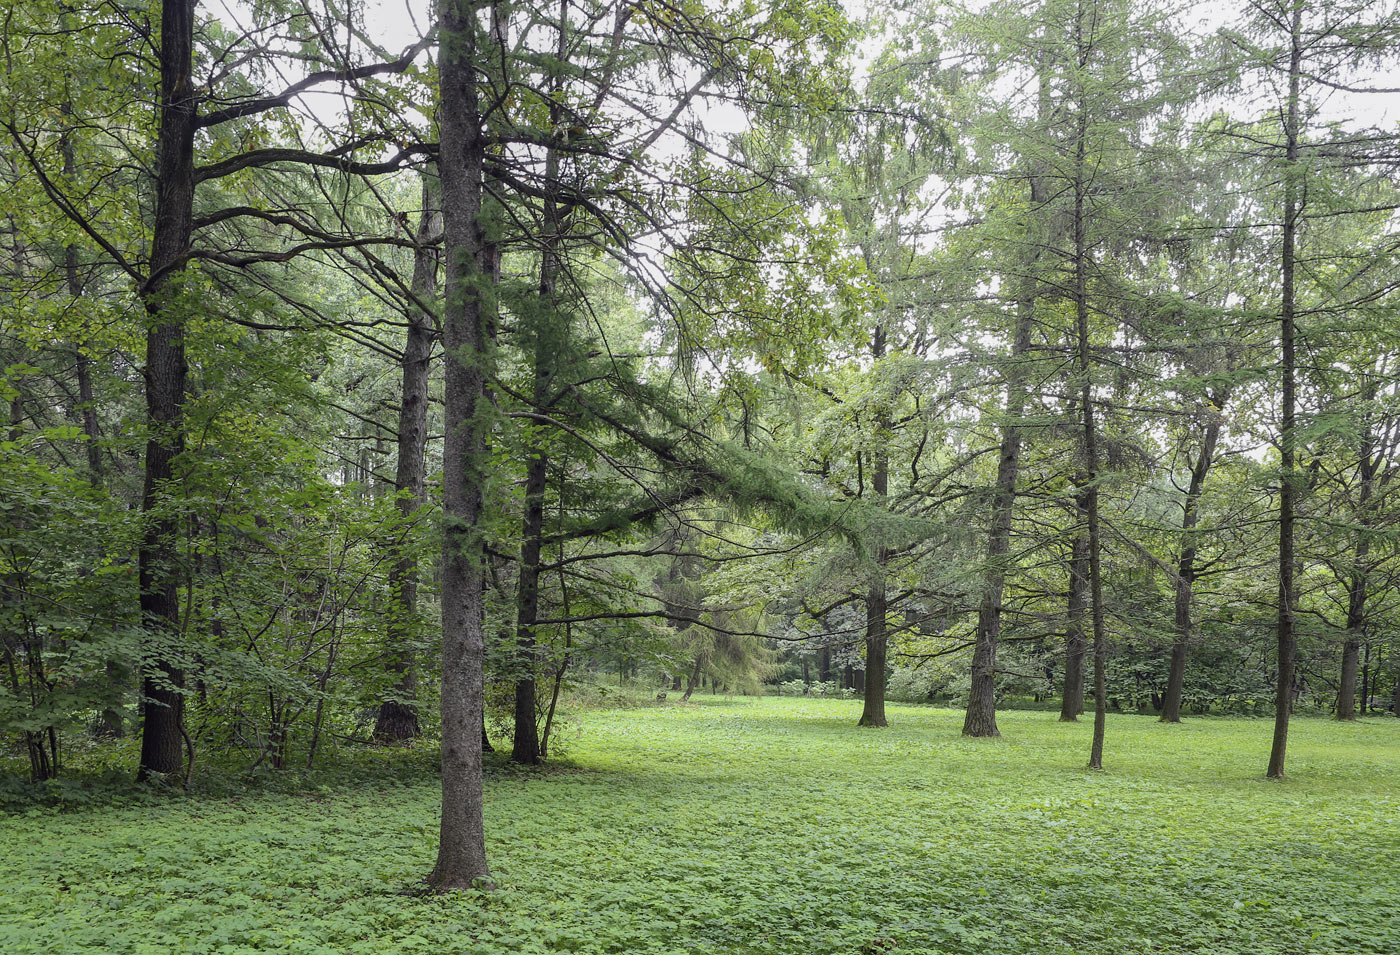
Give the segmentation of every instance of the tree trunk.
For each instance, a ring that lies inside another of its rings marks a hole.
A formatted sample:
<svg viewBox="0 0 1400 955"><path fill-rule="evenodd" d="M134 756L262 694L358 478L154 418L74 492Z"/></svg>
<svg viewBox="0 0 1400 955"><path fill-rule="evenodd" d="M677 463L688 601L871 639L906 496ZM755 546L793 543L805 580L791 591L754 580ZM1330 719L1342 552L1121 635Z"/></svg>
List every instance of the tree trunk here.
<svg viewBox="0 0 1400 955"><path fill-rule="evenodd" d="M1354 721L1356 717L1356 697L1360 652L1360 639L1349 627L1347 637L1343 645L1339 690L1336 708L1336 719L1342 721Z"/></svg>
<svg viewBox="0 0 1400 955"><path fill-rule="evenodd" d="M1359 703L1360 714L1364 717L1367 713L1370 691L1369 681L1370 677L1370 662L1371 648L1368 641L1363 646L1363 655L1360 668L1361 684L1361 699Z"/></svg>
<svg viewBox="0 0 1400 955"><path fill-rule="evenodd" d="M1194 534L1198 521L1200 495L1212 465L1221 425L1218 411L1212 413L1204 433L1202 447L1193 466L1183 507L1182 538L1175 582L1175 636L1172 647L1167 685L1160 720L1164 722L1180 722L1188 648L1192 632L1192 615L1191 608L1196 570L1195 562L1196 552ZM1224 396L1212 396L1211 404L1214 409L1223 409Z"/></svg>
<svg viewBox="0 0 1400 955"><path fill-rule="evenodd" d="M873 556L874 572L866 597L866 665L862 688L864 700L862 714L857 725L869 727L884 727L888 725L885 711L886 665L888 638L885 569L887 551L882 541L875 546ZM872 481L873 490L883 506L888 496L888 455L885 437L889 427L888 416L882 412L876 420L879 432L878 449L874 454ZM872 338L872 356L877 362L884 356L886 339L884 329L876 326Z"/></svg>
<svg viewBox="0 0 1400 955"><path fill-rule="evenodd" d="M488 269L484 257L486 241L481 220L485 147L476 84L476 3L471 0L443 0L440 7L439 121L446 277L443 327L445 356L443 497L444 505L442 588L443 657L442 664L442 807L439 853L429 883L439 891L470 888L489 880L484 840L482 758L484 630L482 517L485 457L487 364L485 299Z"/></svg>
<svg viewBox="0 0 1400 955"><path fill-rule="evenodd" d="M537 723L536 652L535 622L538 618L541 549L549 458L537 424L528 428L526 477L521 552L517 592L517 669L512 760L532 766L542 762ZM534 346L533 410L546 413L553 385L552 364L560 344L556 291L561 223L555 193L559 177L559 152L552 142L546 150L545 198L543 204L543 247L540 260L539 289L539 311L533 324ZM551 99L549 129L558 129L561 115L560 105ZM560 28L560 60L566 55L562 22Z"/></svg>
<svg viewBox="0 0 1400 955"><path fill-rule="evenodd" d="M438 256L432 244L440 229L440 187L431 171L423 172L421 184L421 216L417 230L411 290L414 298L407 313L408 326L401 366L401 401L398 425L395 486L398 506L402 520L403 552L389 570L389 590L393 605L387 630L390 670L397 675L392 696L381 703L372 738L382 742L398 742L421 736L417 707L418 678L413 643L418 632L417 612L418 568L409 540L413 533L407 522L425 501L427 429L430 363L435 337L434 315L427 309L437 294Z"/></svg>
<svg viewBox="0 0 1400 955"><path fill-rule="evenodd" d="M1355 719L1357 678L1360 651L1366 637L1369 570L1371 500L1378 471L1383 459L1375 453L1375 436L1369 416L1362 430L1358 469L1359 485L1356 509L1357 525L1352 564L1346 581L1348 602L1346 628L1347 634L1343 650L1336 718L1345 721ZM1362 686L1361 699L1361 716L1366 715L1370 692L1367 670L1368 661L1360 666ZM1362 396L1368 401L1375 400L1376 386L1368 385Z"/></svg>
<svg viewBox="0 0 1400 955"><path fill-rule="evenodd" d="M1090 606L1093 635L1095 716L1089 768L1101 770L1106 722L1106 640L1102 588L1098 477L1098 445L1094 409L1087 281L1090 264L1086 227L1087 170L1086 166L1088 117L1086 108L1081 102L1075 144L1076 153L1074 190L1074 299L1080 392L1079 401L1082 415L1084 466L1086 480L1083 495L1087 505L1084 516L1087 523ZM1081 61L1087 60L1088 54L1082 17L1075 25Z"/></svg>
<svg viewBox="0 0 1400 955"><path fill-rule="evenodd" d="M156 208L148 276L140 293L148 318L145 377L148 433L142 501L145 529L137 551L142 621L147 643L142 692L146 700L138 778L179 773L183 767L183 675L175 642L179 629L178 519L169 503L174 460L184 451L183 412L187 371L183 332L186 302L182 300L181 281L192 230L194 182L194 142L197 95L191 79L195 0L164 0L162 6L159 128L157 150Z"/></svg>
<svg viewBox="0 0 1400 955"><path fill-rule="evenodd" d="M1062 693L1060 721L1074 722L1083 711L1085 683L1085 648L1084 620L1088 599L1088 540L1082 530L1077 530L1072 546L1070 562L1064 689ZM1080 508L1081 514L1087 507L1086 501Z"/></svg>
<svg viewBox="0 0 1400 955"><path fill-rule="evenodd" d="M681 702L688 702L700 681L702 665L701 659L697 658L693 671L687 683Z"/></svg>
<svg viewBox="0 0 1400 955"><path fill-rule="evenodd" d="M1284 199L1282 232L1280 333L1281 341L1282 415L1280 439L1280 470L1277 635L1277 671L1274 733L1266 777L1273 779L1284 777L1296 650L1295 617L1295 550L1296 440L1295 271L1300 93L1302 46L1301 30L1303 4L1295 5L1290 18L1290 41L1289 86L1285 117L1286 163L1283 173Z"/></svg>
<svg viewBox="0 0 1400 955"><path fill-rule="evenodd" d="M988 533L987 556L976 628L970 692L963 730L964 735L976 737L996 737L1000 735L995 718L995 669L1001 626L1002 607L1022 443L1022 430L1027 396L1026 363L1030 354L1037 288L1034 272L1040 253L1040 245L1033 234L1018 306L1011 353L1006 375L1007 389L990 528ZM1032 208L1044 202L1040 177L1032 174L1030 186Z"/></svg>

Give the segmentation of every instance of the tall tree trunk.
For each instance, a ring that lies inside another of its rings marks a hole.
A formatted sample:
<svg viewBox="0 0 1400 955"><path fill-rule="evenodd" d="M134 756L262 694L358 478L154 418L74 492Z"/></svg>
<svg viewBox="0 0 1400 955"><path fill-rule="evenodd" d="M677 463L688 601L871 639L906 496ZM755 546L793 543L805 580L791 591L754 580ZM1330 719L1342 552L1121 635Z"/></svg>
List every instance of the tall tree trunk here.
<svg viewBox="0 0 1400 955"><path fill-rule="evenodd" d="M486 239L481 220L485 147L477 90L476 3L472 0L442 0L440 7L439 122L446 278L443 326L445 352L444 543L442 578L443 659L442 664L442 806L439 853L429 883L439 891L466 889L490 879L484 843L482 757L484 630L482 518L487 404L485 397L488 367L485 303L488 268L484 258Z"/></svg>
<svg viewBox="0 0 1400 955"><path fill-rule="evenodd" d="M1348 605L1345 640L1343 650L1336 718L1345 721L1355 719L1356 691L1360 650L1365 639L1369 575L1368 568L1370 545L1370 510L1373 491L1381 460L1375 453L1375 438L1369 417L1362 432L1358 469L1359 485L1356 510L1358 528L1353 549L1353 559L1347 582ZM1364 717L1370 691L1365 669L1361 667L1362 692L1361 712ZM1363 393L1367 401L1374 400L1376 389L1372 384Z"/></svg>
<svg viewBox="0 0 1400 955"><path fill-rule="evenodd" d="M1088 118L1085 106L1081 102L1076 135L1074 198L1074 299L1080 392L1079 401L1082 415L1084 466L1086 481L1083 494L1086 503L1085 518L1087 524L1090 606L1093 637L1095 716L1089 768L1101 770L1106 722L1106 640L1102 588L1098 476L1099 455L1094 411L1087 281L1090 264L1086 227L1087 169L1086 165ZM1083 11L1075 28L1081 69L1087 64L1089 45L1083 34Z"/></svg>
<svg viewBox="0 0 1400 955"><path fill-rule="evenodd" d="M147 641L142 693L146 700L138 778L177 773L183 768L183 673L174 644L179 628L178 520L169 504L174 460L184 451L183 416L187 369L183 334L186 303L180 287L192 230L197 92L191 82L195 0L164 0L162 7L156 209L148 276L140 293L148 316L145 377L148 434L142 501L145 528L138 549L138 574L142 619Z"/></svg>
<svg viewBox="0 0 1400 955"><path fill-rule="evenodd" d="M1037 295L1037 282L1034 274L1041 250L1036 234L1032 232L1006 375L1007 387L991 522L988 534L987 558L977 619L970 691L962 734L975 737L999 737L995 713L995 669L1002 619L1002 607L1022 443L1022 431L1027 395L1027 369ZM1030 176L1030 196L1033 209L1045 202L1040 175Z"/></svg>
<svg viewBox="0 0 1400 955"><path fill-rule="evenodd" d="M1343 645L1339 690L1336 711L1336 719L1342 721L1352 721L1356 720L1356 695L1360 656L1360 638L1349 626L1347 636Z"/></svg>
<svg viewBox="0 0 1400 955"><path fill-rule="evenodd" d="M1084 627L1084 620L1088 599L1088 540L1080 522L1072 543L1069 577L1068 608L1066 627L1066 659L1064 685L1061 700L1060 720L1064 722L1076 722L1084 707L1086 645ZM1078 509L1081 515L1087 508L1087 501L1082 501Z"/></svg>
<svg viewBox="0 0 1400 955"><path fill-rule="evenodd" d="M1289 88L1285 116L1286 163L1283 173L1284 195L1281 260L1281 305L1280 309L1282 408L1280 443L1280 469L1277 634L1277 669L1274 734L1266 776L1273 779L1283 778L1292 701L1296 649L1295 618L1295 540L1296 450L1295 263L1298 204L1297 193L1302 43L1301 33L1303 4L1294 4L1290 22Z"/></svg>
<svg viewBox="0 0 1400 955"><path fill-rule="evenodd" d="M391 697L381 703L372 737L383 742L397 742L421 736L417 707L418 677L413 642L418 631L417 613L418 567L409 539L408 518L425 503L427 429L430 363L436 333L434 315L428 310L437 293L438 256L432 244L440 229L440 188L435 174L430 169L422 174L421 189L422 212L417 230L411 290L416 301L410 303L405 344L401 365L401 401L398 425L395 487L400 514L405 522L403 552L390 568L389 585L393 609L387 629L390 668L397 676Z"/></svg>
<svg viewBox="0 0 1400 955"><path fill-rule="evenodd" d="M862 688L864 697L863 710L857 725L871 727L884 727L888 725L885 711L886 663L888 641L886 575L887 550L882 541L875 548L873 556L874 572L866 597L866 666ZM872 486L875 494L884 506L888 495L888 455L884 434L889 428L888 416L882 413L876 423L881 432L873 462ZM872 356L877 362L885 354L885 330L877 326L872 337Z"/></svg>
<svg viewBox="0 0 1400 955"><path fill-rule="evenodd" d="M538 618L540 566L549 457L538 426L528 428L526 476L521 549L517 593L516 679L512 760L531 766L543 762L538 732L536 673L537 661L535 623ZM540 308L534 324L534 369L532 406L538 413L546 413L553 381L553 359L560 345L556 290L562 224L555 193L558 187L560 159L558 150L552 141L546 151L545 197L543 203L543 247L540 260L539 293ZM562 113L558 100L551 98L549 129L559 129ZM558 55L562 63L566 53L564 19L560 18Z"/></svg>
<svg viewBox="0 0 1400 955"><path fill-rule="evenodd" d="M681 702L688 702L701 679L702 660L697 656L693 670L688 680Z"/></svg>
<svg viewBox="0 0 1400 955"><path fill-rule="evenodd" d="M1191 475L1183 507L1181 548L1179 552L1175 589L1175 635L1171 651L1167 686L1160 721L1165 722L1180 722L1188 650L1192 632L1192 601L1196 568L1195 564L1196 550L1194 532L1198 522L1200 496L1212 465L1221 425L1219 413L1212 413L1204 433L1202 447L1191 469ZM1211 403L1214 408L1222 408L1225 398L1212 396Z"/></svg>
<svg viewBox="0 0 1400 955"><path fill-rule="evenodd" d="M548 457L541 441L533 441L527 451L526 477L521 552L517 588L516 671L512 760L532 766L541 762L537 721L536 652L535 624L538 617L540 567ZM542 329L537 329L535 384L534 399L537 405L546 401L549 379L547 350L550 346ZM542 267L541 286L552 285L551 267Z"/></svg>

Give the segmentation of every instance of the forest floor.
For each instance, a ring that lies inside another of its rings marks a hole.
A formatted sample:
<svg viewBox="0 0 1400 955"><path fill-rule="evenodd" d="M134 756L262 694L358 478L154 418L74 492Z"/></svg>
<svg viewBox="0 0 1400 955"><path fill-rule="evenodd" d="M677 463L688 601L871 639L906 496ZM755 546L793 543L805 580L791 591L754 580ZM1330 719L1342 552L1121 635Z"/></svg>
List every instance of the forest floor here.
<svg viewBox="0 0 1400 955"><path fill-rule="evenodd" d="M1390 955L1400 952L1400 720L1375 718L1350 726L1313 718L1294 721L1286 782L1264 781L1271 724L1263 720L1197 719L1172 727L1139 716L1110 716L1104 774L1087 772L1090 723L1059 724L1052 713L1003 712L1000 740L965 740L959 711L892 705L888 730L857 729L858 701L701 698L691 704L586 712L572 726L567 757L547 771L490 770L487 787L487 834L497 891L434 898L416 892L435 853L438 793L428 760L312 791L206 796L0 817L0 953L237 953L852 953L897 952L1112 955L1151 953Z"/></svg>

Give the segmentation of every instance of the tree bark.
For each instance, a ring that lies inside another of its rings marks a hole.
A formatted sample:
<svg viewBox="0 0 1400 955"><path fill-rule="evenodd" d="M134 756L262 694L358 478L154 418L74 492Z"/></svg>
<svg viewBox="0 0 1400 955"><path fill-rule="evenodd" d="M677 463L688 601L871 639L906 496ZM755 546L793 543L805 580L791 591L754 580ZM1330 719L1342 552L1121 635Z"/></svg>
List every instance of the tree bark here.
<svg viewBox="0 0 1400 955"><path fill-rule="evenodd" d="M484 633L482 510L488 404L485 398L487 370L485 234L481 220L485 147L474 69L477 58L475 1L442 0L440 7L439 120L446 276L443 327L445 352L444 541L442 580L443 659L442 664L442 809L439 853L429 883L438 891L472 888L489 880L484 841L482 759Z"/></svg>
<svg viewBox="0 0 1400 955"><path fill-rule="evenodd" d="M681 702L688 702L692 695L700 680L701 676L702 663L701 659L697 658L691 675L687 683Z"/></svg>
<svg viewBox="0 0 1400 955"><path fill-rule="evenodd" d="M1353 548L1353 561L1346 581L1348 604L1346 627L1347 637L1344 641L1336 716L1338 720L1347 721L1356 719L1356 691L1361 647L1365 639L1369 577L1370 529L1370 515L1371 499L1381 460L1375 453L1375 438L1369 417L1362 431L1358 470L1360 484L1357 496L1356 514L1358 527ZM1365 715L1370 690L1364 667L1360 667L1362 680L1361 715ZM1374 400L1376 388L1369 385L1363 394L1367 401Z"/></svg>
<svg viewBox="0 0 1400 955"><path fill-rule="evenodd" d="M1090 264L1086 225L1086 203L1088 188L1086 161L1088 121L1087 107L1080 103L1075 142L1074 214L1073 219L1074 244L1073 267L1078 369L1080 380L1080 410L1082 415L1085 482L1083 492L1088 539L1089 589L1093 637L1095 716L1089 768L1101 770L1106 722L1106 640L1102 588L1098 476L1098 442L1094 411L1090 332L1088 318L1088 275ZM1087 64L1089 48L1083 33L1083 16L1075 25L1081 68Z"/></svg>
<svg viewBox="0 0 1400 955"><path fill-rule="evenodd" d="M1034 272L1041 251L1033 233L1018 307L1011 352L1006 375L1007 386L991 521L988 534L987 559L976 628L970 691L962 734L975 737L999 737L995 714L995 681L996 659L1001 627L1002 607L1022 443L1022 431L1027 395L1026 362L1030 354L1037 288ZM1031 206L1036 208L1045 201L1040 177L1032 174L1030 182Z"/></svg>
<svg viewBox="0 0 1400 955"><path fill-rule="evenodd" d="M885 711L886 663L888 642L886 576L887 550L882 541L875 546L873 555L874 571L866 597L866 666L863 683L863 710L857 725L869 727L884 727L888 725ZM882 413L878 418L877 425L881 433L873 463L872 485L874 493L883 504L888 496L888 455L884 434L889 428L888 416ZM877 361L884 356L886 342L884 329L877 326L872 337L872 357Z"/></svg>
<svg viewBox="0 0 1400 955"><path fill-rule="evenodd" d="M1212 413L1204 433L1202 447L1193 465L1183 508L1181 548L1178 557L1177 575L1175 581L1175 634L1171 652L1167 685L1160 722L1180 722L1186 665L1193 621L1191 609L1196 568L1195 564L1196 552L1194 533L1198 522L1199 502L1205 482L1212 465L1221 425L1219 413ZM1222 409L1225 398L1216 401L1213 395L1212 407Z"/></svg>
<svg viewBox="0 0 1400 955"><path fill-rule="evenodd" d="M521 553L517 592L517 668L512 759L519 764L534 765L543 762L538 733L536 672L537 660L535 623L538 618L541 550L549 457L538 427L531 426L526 451L527 459ZM553 380L553 359L559 347L556 292L561 223L556 196L560 162L558 148L551 142L546 151L545 196L543 202L543 230L539 280L539 310L534 323L534 369L532 407L543 414L547 409ZM550 110L550 130L559 128L561 107L552 98ZM560 21L560 60L566 55L564 26Z"/></svg>
<svg viewBox="0 0 1400 955"><path fill-rule="evenodd" d="M1285 776L1286 749L1292 704L1296 646L1295 623L1295 543L1296 447L1295 264L1298 203L1297 192L1302 41L1302 3L1293 7L1290 23L1289 85L1284 124L1286 159L1283 177L1284 197L1282 234L1280 331L1281 345L1282 413L1280 440L1280 470L1277 635L1277 670L1274 732L1266 778L1277 779Z"/></svg>
<svg viewBox="0 0 1400 955"><path fill-rule="evenodd" d="M417 615L418 567L408 540L411 534L407 522L425 501L427 432L430 362L436 336L434 317L425 307L436 298L438 257L432 244L440 228L440 188L432 171L424 171L421 184L421 217L417 229L411 290L416 301L409 304L408 326L401 365L401 399L398 426L395 486L398 506L402 520L403 552L389 570L389 588L393 608L387 630L390 670L397 675L392 696L381 703L372 737L382 742L399 742L421 736L417 707L418 677L413 642L418 632Z"/></svg>
<svg viewBox="0 0 1400 955"><path fill-rule="evenodd" d="M1064 686L1062 694L1060 720L1064 722L1075 722L1084 709L1085 675L1085 649L1084 619L1088 600L1088 540L1082 529L1077 531L1071 549L1066 634L1066 660ZM1081 513L1087 508L1087 501L1078 508Z"/></svg>
<svg viewBox="0 0 1400 955"><path fill-rule="evenodd" d="M174 644L179 628L178 521L169 504L174 461L184 450L183 415L187 370L183 334L185 302L181 300L181 280L192 231L197 90L191 81L195 0L164 0L162 7L156 209L148 276L140 292L149 320L146 347L145 382L148 432L142 500L145 528L137 551L141 614L147 642L142 692L146 700L138 778L179 773L183 767L183 673Z"/></svg>

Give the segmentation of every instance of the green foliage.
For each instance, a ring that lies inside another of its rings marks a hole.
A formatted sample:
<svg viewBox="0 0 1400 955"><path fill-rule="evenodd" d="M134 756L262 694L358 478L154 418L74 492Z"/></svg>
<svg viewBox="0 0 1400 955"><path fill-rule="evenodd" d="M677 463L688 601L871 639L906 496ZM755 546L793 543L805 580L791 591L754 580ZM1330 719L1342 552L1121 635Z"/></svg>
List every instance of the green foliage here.
<svg viewBox="0 0 1400 955"><path fill-rule="evenodd" d="M1299 720L1294 732L1291 780L1267 784L1257 776L1268 727L1259 721L1203 720L1168 728L1142 717L1112 717L1116 768L1104 775L1079 770L1089 730L1042 713L1003 714L1004 741L968 740L959 736L959 712L894 706L888 731L855 728L858 701L702 699L700 705L589 712L570 765L539 773L488 769L486 821L497 891L433 897L416 893L436 839L438 791L427 762L308 781L297 790L53 814L38 810L0 822L0 855L9 861L0 901L0 949L13 955L95 952L472 953L789 953L877 951L1005 955L1392 954L1400 917L1400 833L1388 822L1400 808L1397 723Z"/></svg>

